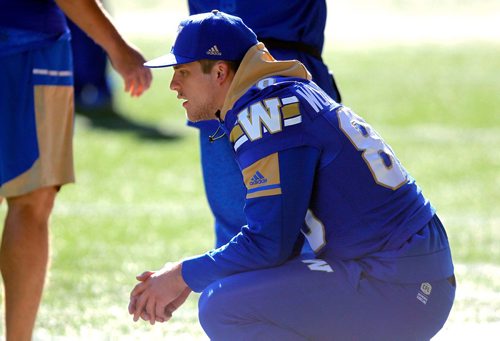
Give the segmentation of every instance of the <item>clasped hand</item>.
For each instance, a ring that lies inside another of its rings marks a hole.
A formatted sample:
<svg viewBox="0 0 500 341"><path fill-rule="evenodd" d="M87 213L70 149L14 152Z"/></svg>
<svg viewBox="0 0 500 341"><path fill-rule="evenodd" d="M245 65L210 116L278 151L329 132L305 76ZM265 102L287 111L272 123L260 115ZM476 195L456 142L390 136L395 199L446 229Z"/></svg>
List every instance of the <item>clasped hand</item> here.
<svg viewBox="0 0 500 341"><path fill-rule="evenodd" d="M129 312L133 317L134 321L138 321L139 318L148 321L153 325L156 322L167 322L172 316L173 312L183 304L191 292L191 290L184 281L182 275L182 263L176 263L174 264L167 264L161 269L157 271L147 271L136 277L140 282L135 286L130 295Z"/></svg>

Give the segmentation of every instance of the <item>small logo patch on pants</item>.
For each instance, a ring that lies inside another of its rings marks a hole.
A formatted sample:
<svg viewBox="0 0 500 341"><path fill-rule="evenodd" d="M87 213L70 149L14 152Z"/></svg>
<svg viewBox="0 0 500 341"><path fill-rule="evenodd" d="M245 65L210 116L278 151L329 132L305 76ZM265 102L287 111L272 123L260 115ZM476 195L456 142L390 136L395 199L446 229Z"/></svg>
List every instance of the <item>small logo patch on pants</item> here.
<svg viewBox="0 0 500 341"><path fill-rule="evenodd" d="M416 297L418 300L424 304L427 304L427 302L431 293L432 289L432 288L431 284L427 282L423 282L420 287L420 289Z"/></svg>

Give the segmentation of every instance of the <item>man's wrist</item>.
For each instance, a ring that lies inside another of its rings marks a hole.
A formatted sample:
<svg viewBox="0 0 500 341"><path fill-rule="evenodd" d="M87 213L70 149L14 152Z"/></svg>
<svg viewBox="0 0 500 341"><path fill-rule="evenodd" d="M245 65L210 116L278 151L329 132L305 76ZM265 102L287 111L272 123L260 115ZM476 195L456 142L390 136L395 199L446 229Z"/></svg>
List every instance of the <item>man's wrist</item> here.
<svg viewBox="0 0 500 341"><path fill-rule="evenodd" d="M167 265L170 269L169 271L173 273L175 281L175 285L179 288L185 289L185 288L189 287L185 280L184 279L182 271L182 262L179 262L172 265L173 264L167 264Z"/></svg>

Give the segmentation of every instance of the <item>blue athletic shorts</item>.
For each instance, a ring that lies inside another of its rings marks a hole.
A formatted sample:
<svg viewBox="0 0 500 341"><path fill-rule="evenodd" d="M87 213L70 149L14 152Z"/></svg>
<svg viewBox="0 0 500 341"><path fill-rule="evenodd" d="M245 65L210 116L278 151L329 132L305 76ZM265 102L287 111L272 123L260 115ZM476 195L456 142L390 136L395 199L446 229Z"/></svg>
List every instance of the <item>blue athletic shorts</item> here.
<svg viewBox="0 0 500 341"><path fill-rule="evenodd" d="M57 186L74 181L72 146L73 126L73 75L69 34L64 34L58 39L37 48L0 56L0 196L9 197L25 194L42 187Z"/></svg>

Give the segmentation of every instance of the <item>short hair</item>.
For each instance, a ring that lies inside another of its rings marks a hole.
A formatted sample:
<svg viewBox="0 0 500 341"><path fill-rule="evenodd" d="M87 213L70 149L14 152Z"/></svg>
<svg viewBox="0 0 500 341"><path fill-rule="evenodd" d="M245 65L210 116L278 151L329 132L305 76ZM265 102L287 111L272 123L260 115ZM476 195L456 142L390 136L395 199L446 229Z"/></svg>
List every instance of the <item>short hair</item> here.
<svg viewBox="0 0 500 341"><path fill-rule="evenodd" d="M229 67L229 69L235 73L238 69L241 62L242 61L233 61L217 60L203 59L198 61L201 65L202 69L202 72L206 74L210 73L214 65L218 62L225 62Z"/></svg>

